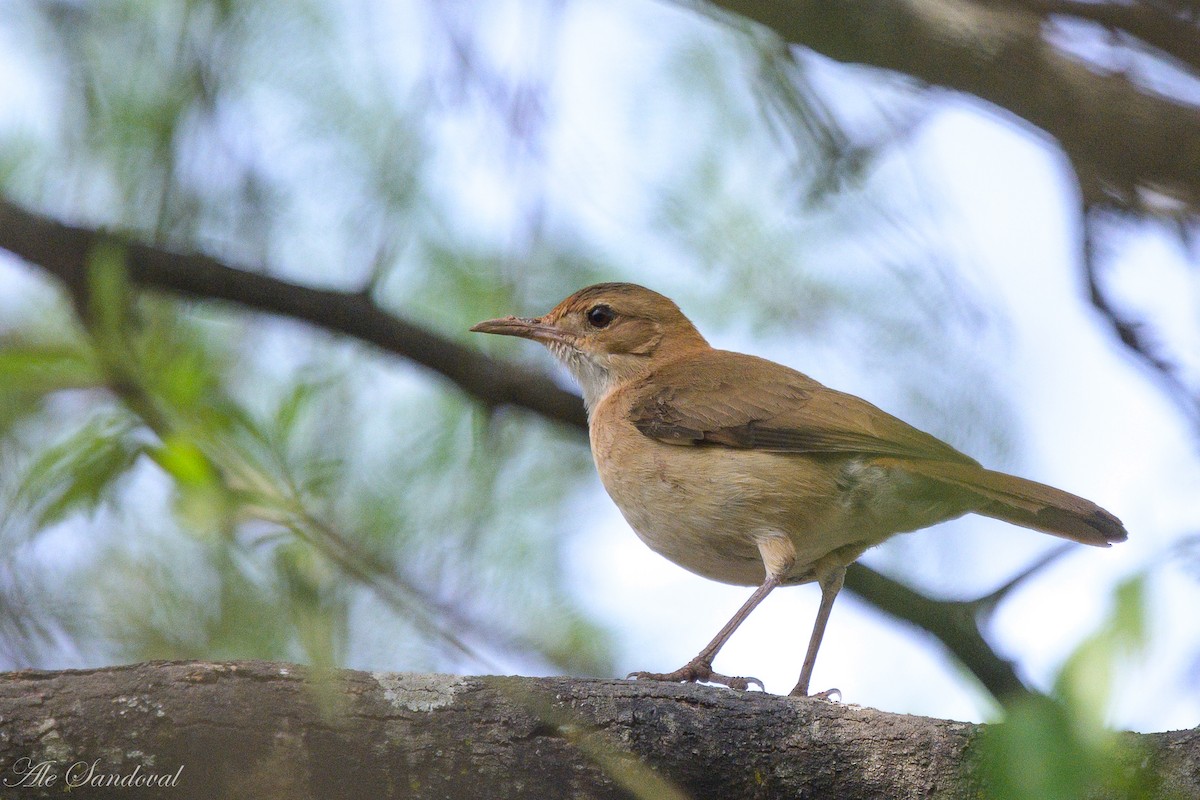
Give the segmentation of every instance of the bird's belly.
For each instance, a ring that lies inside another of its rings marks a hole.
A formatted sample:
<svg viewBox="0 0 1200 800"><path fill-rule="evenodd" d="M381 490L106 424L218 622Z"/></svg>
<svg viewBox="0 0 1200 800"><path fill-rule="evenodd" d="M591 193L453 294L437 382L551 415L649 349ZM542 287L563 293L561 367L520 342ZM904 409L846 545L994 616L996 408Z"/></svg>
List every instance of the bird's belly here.
<svg viewBox="0 0 1200 800"><path fill-rule="evenodd" d="M680 480L667 469L661 469L650 479L633 479L631 473L602 472L601 476L608 492L629 524L645 544L664 557L692 572L713 580L742 585L754 585L762 582L765 570L757 546L744 520L740 519L726 492L703 480Z"/></svg>
<svg viewBox="0 0 1200 800"><path fill-rule="evenodd" d="M634 531L650 548L689 571L720 582L755 586L764 580L765 570L757 542L765 536L785 535L797 550L795 564L786 577L791 583L811 579L810 568L819 558L871 535L854 512L840 505L835 466L801 456L786 456L758 451L708 447L685 447L658 443L643 437L622 454L596 452L597 466L604 486Z"/></svg>
<svg viewBox="0 0 1200 800"><path fill-rule="evenodd" d="M835 551L853 560L860 552L898 532L914 530L963 513L964 508L918 498L916 479L899 470L873 466L870 460L853 457L834 458L715 447L670 445L639 437L593 449L602 483L632 528L650 548L689 571L726 584L757 585L766 577L757 542L768 536L785 535L795 548L795 563L784 577L785 583L813 580L812 566Z"/></svg>

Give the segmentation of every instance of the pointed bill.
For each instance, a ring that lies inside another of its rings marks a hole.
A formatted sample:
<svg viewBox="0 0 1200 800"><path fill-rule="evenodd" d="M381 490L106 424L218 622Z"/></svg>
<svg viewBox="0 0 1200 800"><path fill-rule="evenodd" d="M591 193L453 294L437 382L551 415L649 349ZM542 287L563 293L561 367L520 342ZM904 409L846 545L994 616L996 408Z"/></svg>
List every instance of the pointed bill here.
<svg viewBox="0 0 1200 800"><path fill-rule="evenodd" d="M520 318L513 316L483 321L471 327L469 331L520 337L546 343L557 342L570 345L575 338L552 324L545 323L541 318Z"/></svg>

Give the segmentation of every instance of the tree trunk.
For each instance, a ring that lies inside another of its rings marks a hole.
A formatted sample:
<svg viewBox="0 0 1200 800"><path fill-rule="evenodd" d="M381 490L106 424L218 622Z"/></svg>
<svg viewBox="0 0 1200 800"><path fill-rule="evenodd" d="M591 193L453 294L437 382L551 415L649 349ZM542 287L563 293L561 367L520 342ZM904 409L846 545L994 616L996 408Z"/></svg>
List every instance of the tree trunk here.
<svg viewBox="0 0 1200 800"><path fill-rule="evenodd" d="M305 669L278 663L157 662L85 671L8 673L0 677L0 776L6 797L72 797L269 798L531 798L840 798L978 798L983 787L973 775L971 743L981 725L892 714L837 703L674 684L562 678L481 677L342 671L309 680ZM1156 770L1164 797L1200 797L1200 734L1199 730L1136 736L1142 750L1132 768Z"/></svg>

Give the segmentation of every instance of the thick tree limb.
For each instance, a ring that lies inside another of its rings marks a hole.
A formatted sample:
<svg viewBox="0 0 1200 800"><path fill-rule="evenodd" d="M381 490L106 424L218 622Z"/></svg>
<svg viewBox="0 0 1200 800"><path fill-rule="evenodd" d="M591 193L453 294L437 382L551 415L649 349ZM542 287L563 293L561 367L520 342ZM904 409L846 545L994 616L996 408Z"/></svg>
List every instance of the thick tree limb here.
<svg viewBox="0 0 1200 800"><path fill-rule="evenodd" d="M1138 190L1161 192L1200 210L1200 109L1139 88L1124 76L1103 74L1063 53L1042 38L1042 15L1012 5L958 0L883 0L866 4L849 0L713 0L714 4L773 29L784 39L839 61L870 65L906 74L924 82L971 94L1006 110L1055 137L1074 164L1086 192L1099 191L1104 199L1128 206L1138 203Z"/></svg>
<svg viewBox="0 0 1200 800"><path fill-rule="evenodd" d="M824 701L652 682L454 676L341 671L309 684L299 667L265 662L228 663L160 662L85 671L0 674L0 777L14 797L62 797L68 779L75 783L71 797L274 798L493 798L724 798L806 797L844 800L979 797L985 788L973 770L978 725L888 713ZM1155 777L1156 797L1200 797L1200 730L1133 736L1128 770ZM79 783L89 777L101 783L129 776L172 784L139 788Z"/></svg>

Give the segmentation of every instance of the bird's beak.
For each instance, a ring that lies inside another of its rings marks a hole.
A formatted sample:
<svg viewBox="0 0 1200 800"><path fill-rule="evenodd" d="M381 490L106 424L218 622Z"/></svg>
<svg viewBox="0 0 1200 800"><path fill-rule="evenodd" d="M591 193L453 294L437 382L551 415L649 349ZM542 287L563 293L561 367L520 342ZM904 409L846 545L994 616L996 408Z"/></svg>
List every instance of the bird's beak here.
<svg viewBox="0 0 1200 800"><path fill-rule="evenodd" d="M575 337L552 324L546 323L540 318L521 318L510 316L481 322L471 327L469 331L521 337L544 343L557 342L572 346Z"/></svg>

